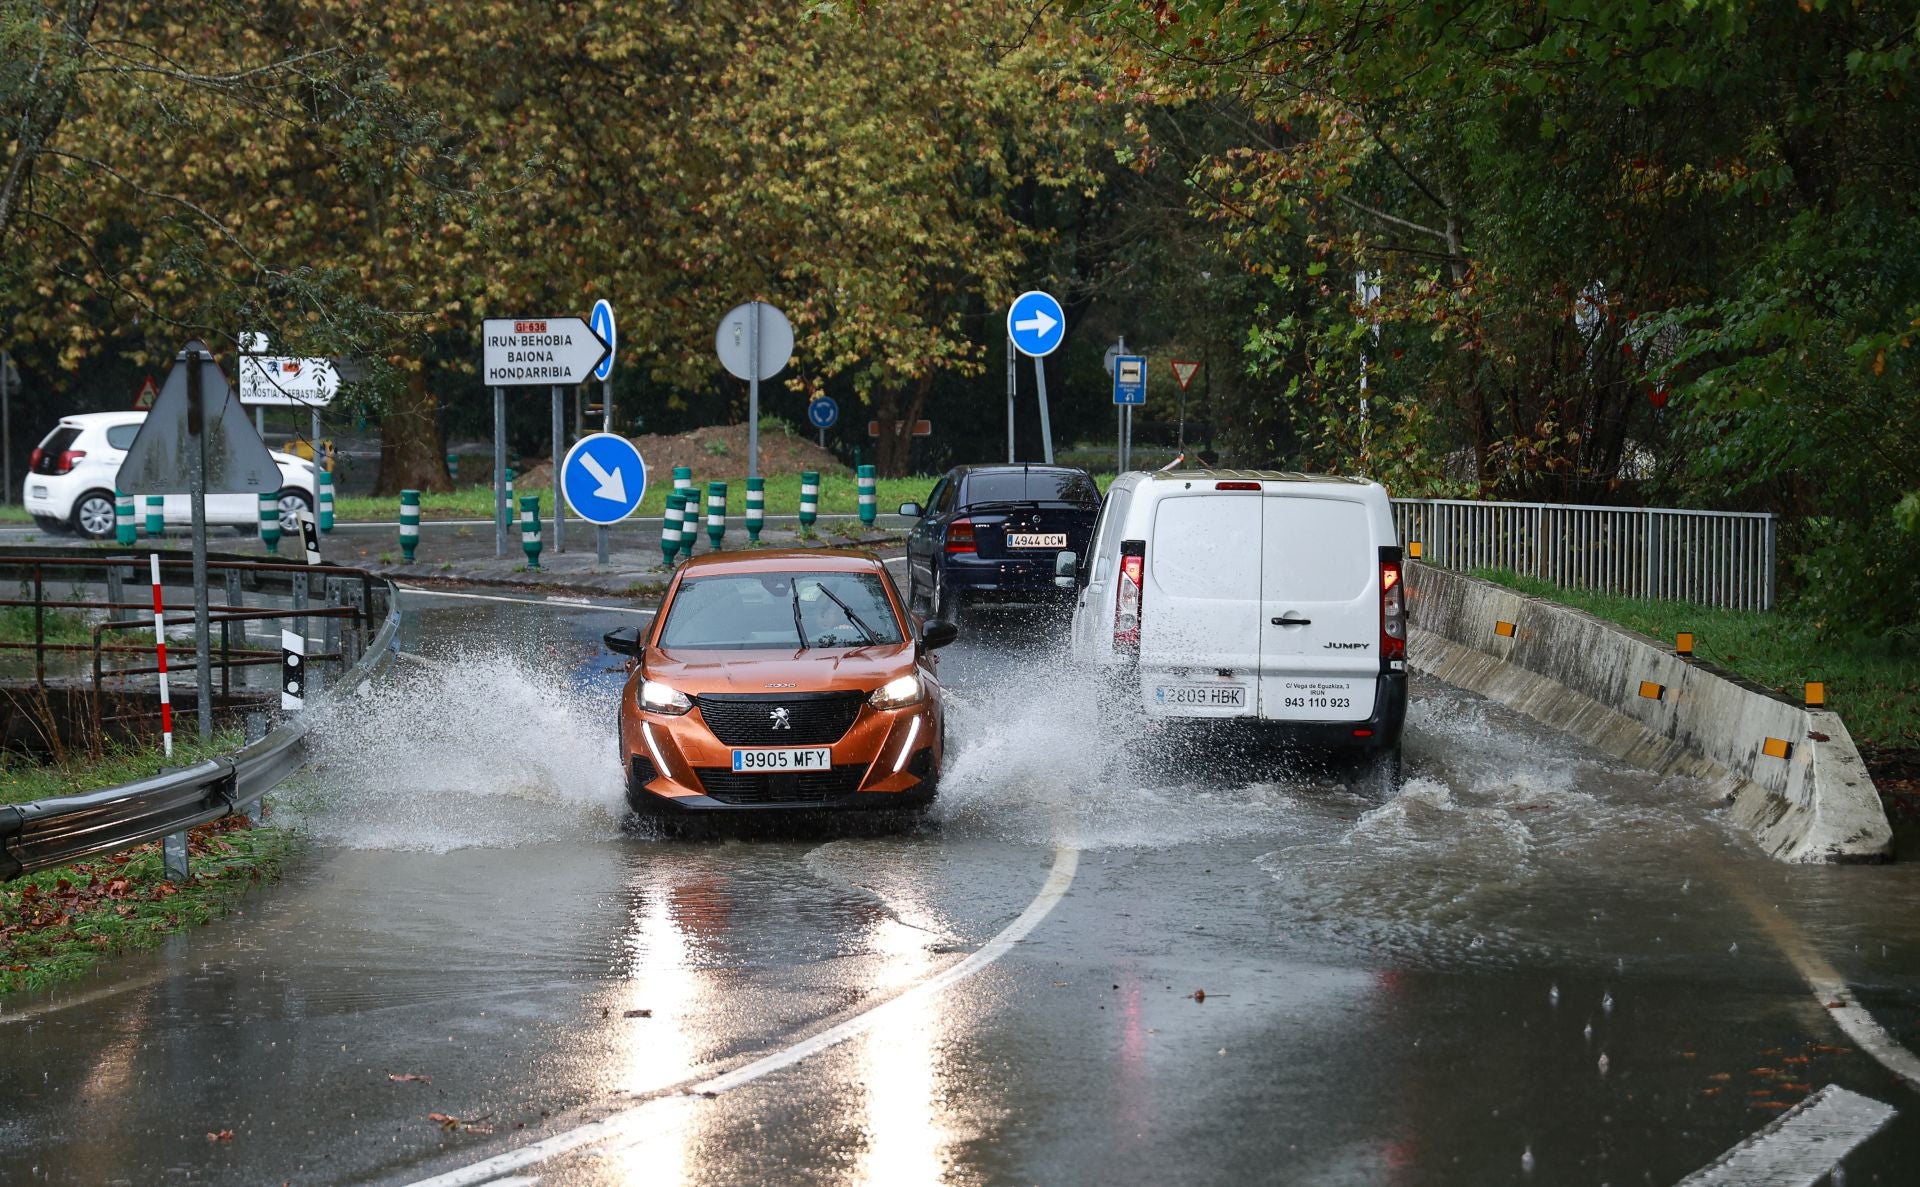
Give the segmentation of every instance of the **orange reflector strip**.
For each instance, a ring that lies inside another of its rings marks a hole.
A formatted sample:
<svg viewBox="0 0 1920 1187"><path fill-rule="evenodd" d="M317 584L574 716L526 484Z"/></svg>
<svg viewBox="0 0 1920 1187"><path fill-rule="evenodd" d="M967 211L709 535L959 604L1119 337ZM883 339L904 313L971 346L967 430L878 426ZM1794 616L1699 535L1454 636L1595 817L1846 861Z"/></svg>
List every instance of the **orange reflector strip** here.
<svg viewBox="0 0 1920 1187"><path fill-rule="evenodd" d="M1664 686L1655 682L1643 681L1639 683L1639 695L1643 698L1658 700L1662 700L1664 695Z"/></svg>
<svg viewBox="0 0 1920 1187"><path fill-rule="evenodd" d="M1681 656L1691 656L1694 651L1694 634L1687 632L1676 634L1675 653Z"/></svg>
<svg viewBox="0 0 1920 1187"><path fill-rule="evenodd" d="M1807 707L1815 708L1824 707L1826 699L1824 682L1806 682L1804 700Z"/></svg>
<svg viewBox="0 0 1920 1187"><path fill-rule="evenodd" d="M1406 547L1406 554L1409 559L1419 560L1422 556L1423 548L1421 541L1410 541Z"/></svg>
<svg viewBox="0 0 1920 1187"><path fill-rule="evenodd" d="M1763 742L1762 752L1765 756L1778 759L1786 759L1790 756L1792 748L1790 743L1783 739L1768 737Z"/></svg>
<svg viewBox="0 0 1920 1187"><path fill-rule="evenodd" d="M1503 637L1514 637L1516 628L1514 623L1502 620L1496 620L1495 631L1496 635Z"/></svg>

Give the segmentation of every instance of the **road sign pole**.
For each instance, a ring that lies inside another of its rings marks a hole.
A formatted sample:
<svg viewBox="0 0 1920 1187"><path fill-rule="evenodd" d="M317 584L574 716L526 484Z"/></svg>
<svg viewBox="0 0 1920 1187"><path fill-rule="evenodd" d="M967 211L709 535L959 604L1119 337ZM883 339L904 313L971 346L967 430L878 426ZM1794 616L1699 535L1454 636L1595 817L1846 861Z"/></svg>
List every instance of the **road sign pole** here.
<svg viewBox="0 0 1920 1187"><path fill-rule="evenodd" d="M493 472L495 497L496 559L506 555L509 503L506 489L505 422L505 388L496 386L493 390L494 434L494 461Z"/></svg>
<svg viewBox="0 0 1920 1187"><path fill-rule="evenodd" d="M552 390L552 456L551 473L553 493L555 553L564 553L564 508L562 490L561 462L565 454L563 414L564 394L561 385L553 385Z"/></svg>
<svg viewBox="0 0 1920 1187"><path fill-rule="evenodd" d="M1044 357L1034 357L1034 363L1038 392L1043 448L1043 457L1046 464L1052 465L1055 460L1051 435L1049 406L1044 367Z"/></svg>
<svg viewBox="0 0 1920 1187"><path fill-rule="evenodd" d="M1017 386L1017 352L1015 343L1010 334L1007 340L1007 458L1009 465L1016 461L1015 426Z"/></svg>
<svg viewBox="0 0 1920 1187"><path fill-rule="evenodd" d="M616 432L615 426L613 388L610 377L602 380L602 400L603 404L602 423L603 431Z"/></svg>
<svg viewBox="0 0 1920 1187"><path fill-rule="evenodd" d="M198 733L202 742L210 742L213 734L209 638L210 634L206 530L206 456L205 405L202 381L202 355L197 351L182 353L187 363L188 431L193 443L189 451L189 483L195 639Z"/></svg>
<svg viewBox="0 0 1920 1187"><path fill-rule="evenodd" d="M610 528L604 525L597 525L596 530L596 553L597 561L602 564L608 563L610 558Z"/></svg>
<svg viewBox="0 0 1920 1187"><path fill-rule="evenodd" d="M757 300L752 303L751 338L752 377L750 381L749 426L749 478L759 477L759 378L762 367L760 350L761 336L761 316L762 302Z"/></svg>

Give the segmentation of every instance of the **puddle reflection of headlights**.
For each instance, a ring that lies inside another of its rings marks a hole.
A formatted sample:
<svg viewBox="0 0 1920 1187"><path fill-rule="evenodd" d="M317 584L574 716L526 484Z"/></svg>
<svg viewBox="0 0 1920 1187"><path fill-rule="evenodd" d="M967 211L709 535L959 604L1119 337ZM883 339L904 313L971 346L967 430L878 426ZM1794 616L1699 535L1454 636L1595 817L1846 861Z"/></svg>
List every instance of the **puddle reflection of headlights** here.
<svg viewBox="0 0 1920 1187"><path fill-rule="evenodd" d="M646 680L641 684L640 701L643 710L668 715L683 715L692 708L692 702L686 695L660 682Z"/></svg>
<svg viewBox="0 0 1920 1187"><path fill-rule="evenodd" d="M917 703L923 698L923 690L919 676L910 673L893 679L874 691L869 702L875 709L888 710L903 708Z"/></svg>

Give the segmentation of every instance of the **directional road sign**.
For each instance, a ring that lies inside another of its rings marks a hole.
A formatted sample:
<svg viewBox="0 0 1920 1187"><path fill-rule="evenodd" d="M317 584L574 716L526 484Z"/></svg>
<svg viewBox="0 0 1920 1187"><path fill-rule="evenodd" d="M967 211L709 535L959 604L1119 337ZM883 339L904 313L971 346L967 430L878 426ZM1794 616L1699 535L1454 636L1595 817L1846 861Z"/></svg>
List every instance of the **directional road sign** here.
<svg viewBox="0 0 1920 1187"><path fill-rule="evenodd" d="M607 354L593 372L594 378L604 381L610 377L617 347L617 336L614 312L609 302L603 298L596 301L589 318L589 326L607 345Z"/></svg>
<svg viewBox="0 0 1920 1187"><path fill-rule="evenodd" d="M833 427L837 422L839 411L836 401L827 396L822 396L810 401L807 411L808 420L815 427L823 430Z"/></svg>
<svg viewBox="0 0 1920 1187"><path fill-rule="evenodd" d="M616 434L598 433L581 438L566 454L561 470L561 488L569 506L584 520L602 526L619 522L633 513L642 500L646 485L646 467L641 455L630 441Z"/></svg>
<svg viewBox="0 0 1920 1187"><path fill-rule="evenodd" d="M532 317L484 320L483 382L488 386L569 385L586 381L610 354L611 345L596 334L585 320L575 317Z"/></svg>
<svg viewBox="0 0 1920 1187"><path fill-rule="evenodd" d="M737 378L748 380L771 379L786 367L793 354L794 338L790 322L779 309L765 302L754 301L739 305L724 316L716 332L716 352L726 370ZM757 313L758 366L754 361Z"/></svg>
<svg viewBox="0 0 1920 1187"><path fill-rule="evenodd" d="M1010 339L1021 353L1037 358L1051 354L1062 344L1065 331L1063 309L1058 300L1046 292L1035 290L1021 294L1009 307L1007 322Z"/></svg>
<svg viewBox="0 0 1920 1187"><path fill-rule="evenodd" d="M300 358L242 354L239 358L238 380L240 403L250 406L285 406L326 407L338 393L340 381L331 360L324 358Z"/></svg>
<svg viewBox="0 0 1920 1187"><path fill-rule="evenodd" d="M1140 356L1120 355L1115 360L1113 397L1114 405L1139 406L1146 402L1146 359Z"/></svg>
<svg viewBox="0 0 1920 1187"><path fill-rule="evenodd" d="M1187 390L1194 376L1200 368L1201 364L1195 361L1186 361L1176 360L1171 362L1171 367L1179 387L1183 392Z"/></svg>

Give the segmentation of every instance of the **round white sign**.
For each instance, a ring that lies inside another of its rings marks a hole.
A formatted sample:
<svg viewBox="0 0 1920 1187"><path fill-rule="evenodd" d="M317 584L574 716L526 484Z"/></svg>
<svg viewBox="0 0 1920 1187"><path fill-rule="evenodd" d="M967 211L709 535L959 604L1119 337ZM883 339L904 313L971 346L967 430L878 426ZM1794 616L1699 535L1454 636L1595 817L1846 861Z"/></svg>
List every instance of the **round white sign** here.
<svg viewBox="0 0 1920 1187"><path fill-rule="evenodd" d="M790 322L779 309L765 302L754 301L735 307L722 319L716 334L716 353L728 372L742 380L771 379L786 367L793 353L794 337ZM755 357L756 317L758 349L757 366Z"/></svg>

